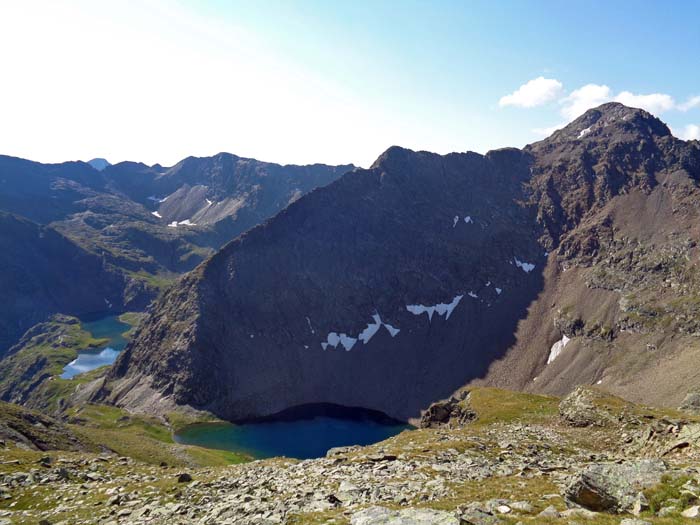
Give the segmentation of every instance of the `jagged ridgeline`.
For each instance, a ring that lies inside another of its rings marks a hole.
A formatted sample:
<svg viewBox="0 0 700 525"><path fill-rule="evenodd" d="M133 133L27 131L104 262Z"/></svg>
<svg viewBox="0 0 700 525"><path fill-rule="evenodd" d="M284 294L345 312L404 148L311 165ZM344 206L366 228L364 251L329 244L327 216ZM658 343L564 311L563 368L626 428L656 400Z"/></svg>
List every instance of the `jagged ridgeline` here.
<svg viewBox="0 0 700 525"><path fill-rule="evenodd" d="M310 190L334 180L353 166L282 166L222 153L212 157L190 157L169 168L128 162L111 165L103 159L94 159L88 163L43 164L0 155L0 286L5 298L0 309L0 356L4 353L32 326L57 313L84 316L107 311L141 310L182 273L192 269L224 244L253 226L264 221Z"/></svg>
<svg viewBox="0 0 700 525"><path fill-rule="evenodd" d="M613 103L591 110L547 139L524 148L443 155L391 147L368 169L357 169L293 202L271 220L234 240L182 279L162 297L94 396L137 411L168 411L181 404L205 409L230 420L269 415L293 406L321 402L379 410L400 420L419 415L419 410L470 382L563 394L579 383L600 383L632 400L677 405L690 387L699 383L697 332L698 291L697 258L700 144L675 139L665 124L644 111Z"/></svg>

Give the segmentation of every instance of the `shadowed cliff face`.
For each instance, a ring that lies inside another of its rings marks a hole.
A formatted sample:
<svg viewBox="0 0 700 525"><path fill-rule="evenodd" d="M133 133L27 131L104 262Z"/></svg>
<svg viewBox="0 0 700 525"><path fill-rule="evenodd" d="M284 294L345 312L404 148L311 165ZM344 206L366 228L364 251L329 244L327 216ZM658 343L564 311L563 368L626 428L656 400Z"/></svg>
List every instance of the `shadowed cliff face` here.
<svg viewBox="0 0 700 525"><path fill-rule="evenodd" d="M517 150L494 151L485 157L472 153L443 156L391 147L369 170L358 170L292 204L272 220L231 243L164 297L113 371L131 387L136 377L179 402L209 409L230 420L276 413L290 406L321 402L377 409L401 420L414 415L431 400L450 393L470 376L484 374L489 363L510 345L517 320L542 285L539 271L544 260L532 211L519 204L529 173L530 157ZM128 390L117 387L118 395L130 396Z"/></svg>
<svg viewBox="0 0 700 525"><path fill-rule="evenodd" d="M509 374L521 389L546 366L550 343L573 331L555 324L543 300L555 301L545 279L558 259L572 260L594 251L598 236L584 233L608 225L600 213L632 192L648 195L658 183L658 174L677 170L693 185L700 165L697 145L674 139L665 125L647 113L614 103L592 110L546 140L521 150L498 150L483 156L472 153L439 155L390 147L369 170L357 170L295 202L273 219L229 244L165 295L113 369L100 396L131 408L153 410L176 403L207 409L226 419L243 419L275 413L294 405L329 403L379 410L399 420L418 415L420 409L474 379L505 383ZM497 366L503 357L510 367Z"/></svg>
<svg viewBox="0 0 700 525"><path fill-rule="evenodd" d="M3 299L0 305L0 354L30 327L57 311L78 315L109 310L119 311L122 306L122 290L125 286L122 276L116 271L105 266L101 258L87 252L50 227L42 227L26 219L0 212L0 287Z"/></svg>

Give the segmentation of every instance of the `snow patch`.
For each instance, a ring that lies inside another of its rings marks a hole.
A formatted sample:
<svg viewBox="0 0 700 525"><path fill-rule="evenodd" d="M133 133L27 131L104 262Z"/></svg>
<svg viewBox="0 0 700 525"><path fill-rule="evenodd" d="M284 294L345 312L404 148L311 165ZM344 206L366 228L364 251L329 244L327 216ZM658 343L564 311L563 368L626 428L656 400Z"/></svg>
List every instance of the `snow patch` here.
<svg viewBox="0 0 700 525"><path fill-rule="evenodd" d="M514 261L516 266L520 268L525 272L528 273L535 269L535 264L533 264L525 262L518 260L515 256Z"/></svg>
<svg viewBox="0 0 700 525"><path fill-rule="evenodd" d="M178 222L178 225L185 225L190 226L194 226L197 224L192 223L189 218L185 220L181 221Z"/></svg>
<svg viewBox="0 0 700 525"><path fill-rule="evenodd" d="M464 218L464 222L467 224L474 224L474 222L471 217L472 216L465 216Z"/></svg>
<svg viewBox="0 0 700 525"><path fill-rule="evenodd" d="M163 198L159 198L154 196L149 196L148 199L149 200L159 203L165 202L168 198L167 196Z"/></svg>
<svg viewBox="0 0 700 525"><path fill-rule="evenodd" d="M427 313L430 321L432 320L432 316L435 310L435 306L415 305L407 305L406 307L409 312L415 315L420 315L423 313Z"/></svg>
<svg viewBox="0 0 700 525"><path fill-rule="evenodd" d="M214 203L209 199L207 199L209 198L205 199L208 206L210 206Z"/></svg>
<svg viewBox="0 0 700 525"><path fill-rule="evenodd" d="M450 303L441 303L432 306L420 305L407 305L406 307L409 312L415 315L420 315L427 312L430 322L432 317L435 312L442 317L444 314L447 320L450 316L455 307L456 307L463 297L463 295L456 295Z"/></svg>
<svg viewBox="0 0 700 525"><path fill-rule="evenodd" d="M339 334L335 332L330 332L327 337L326 341L321 343L322 348L326 350L328 346L331 346L336 349L339 343L345 348L346 351L350 351L357 341L357 339L349 336L344 333Z"/></svg>
<svg viewBox="0 0 700 525"><path fill-rule="evenodd" d="M497 287L496 286L495 290L498 295L500 295L502 293L502 289Z"/></svg>
<svg viewBox="0 0 700 525"><path fill-rule="evenodd" d="M358 339L360 339L366 345L376 333L383 324L379 314L375 314L373 317L374 323L369 323L365 329L358 335Z"/></svg>
<svg viewBox="0 0 700 525"><path fill-rule="evenodd" d="M177 221L172 221L172 222L168 224L168 227L176 228L178 225Z"/></svg>
<svg viewBox="0 0 700 525"><path fill-rule="evenodd" d="M459 216L455 215L453 219L453 228L455 227L459 220Z"/></svg>
<svg viewBox="0 0 700 525"><path fill-rule="evenodd" d="M160 219L161 217L162 219L162 217L158 211L155 211L151 212L154 216Z"/></svg>
<svg viewBox="0 0 700 525"><path fill-rule="evenodd" d="M561 340L554 343L551 348L547 363L548 364L552 363L561 353L570 340L570 338L565 335L563 335Z"/></svg>
<svg viewBox="0 0 700 525"><path fill-rule="evenodd" d="M591 132L591 126L580 131L578 138L580 139L584 137Z"/></svg>
<svg viewBox="0 0 700 525"><path fill-rule="evenodd" d="M350 351L357 341L357 339L349 336L343 333L344 334L340 334L340 342L346 350L346 351Z"/></svg>
<svg viewBox="0 0 700 525"><path fill-rule="evenodd" d="M367 345L371 339L379 330L383 325L387 330L393 339L401 330L383 322L379 313L375 313L372 317L373 321L366 326L355 338L344 333L330 332L325 341L320 344L325 351L330 346L337 348L339 342L344 347L346 351L350 351L354 347L358 340Z"/></svg>
<svg viewBox="0 0 700 525"><path fill-rule="evenodd" d="M468 294L469 297L474 298L478 298L478 296L475 292L471 291Z"/></svg>
<svg viewBox="0 0 700 525"><path fill-rule="evenodd" d="M396 328L391 325L384 323L383 325L387 330L390 334L392 338L396 336L400 331L400 329Z"/></svg>

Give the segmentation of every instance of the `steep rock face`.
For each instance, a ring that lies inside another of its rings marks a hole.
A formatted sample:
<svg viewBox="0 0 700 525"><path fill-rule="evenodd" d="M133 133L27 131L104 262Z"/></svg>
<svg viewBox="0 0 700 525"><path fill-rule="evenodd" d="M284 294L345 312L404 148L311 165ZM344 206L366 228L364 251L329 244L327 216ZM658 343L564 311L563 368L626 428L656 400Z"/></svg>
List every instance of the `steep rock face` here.
<svg viewBox="0 0 700 525"><path fill-rule="evenodd" d="M696 235L700 148L697 142L677 141L662 122L645 112L612 103L590 111L548 139L521 150L499 150L483 156L470 153L443 156L391 147L369 170L357 170L295 202L275 218L225 247L164 297L113 370L101 395L131 408L157 408L164 401L204 408L230 420L265 415L297 404L324 402L375 409L405 419L469 381L563 394L580 383L609 382L609 389L646 402L678 402L698 373L688 370L659 388L643 389L649 368L670 355L671 368L659 367L655 381L686 364L695 351L686 344L694 332L694 301L675 301L679 290L695 293ZM651 324L660 322L659 308L670 323L660 350L651 360L638 345L653 345Z"/></svg>
<svg viewBox="0 0 700 525"><path fill-rule="evenodd" d="M484 382L489 384L549 393L565 394L578 384L598 384L617 394L639 402L677 406L689 390L700 384L700 372L693 364L700 356L697 334L700 253L697 248L699 208L700 143L676 140L662 122L645 112L613 103L589 112L548 139L525 149L533 155L532 201L546 236L540 240L550 251L544 273L544 290L530 308L528 317L519 325L515 343L504 359L493 364Z"/></svg>
<svg viewBox="0 0 700 525"><path fill-rule="evenodd" d="M102 259L83 250L50 227L43 227L14 215L0 212L0 288L3 298L0 308L0 353L5 351L18 337L34 324L44 320L52 313L61 312L78 316L112 309L118 311L123 305L122 294L125 284L121 275L112 268L105 265Z"/></svg>
<svg viewBox="0 0 700 525"><path fill-rule="evenodd" d="M484 373L488 364L511 344L515 325L542 284L535 269L544 262L532 211L521 205L523 184L528 178L530 157L517 150L501 150L483 156L471 153L442 156L392 147L368 170L355 171L295 202L272 220L232 242L165 296L113 370L112 398L126 404L143 405L146 390L235 419L272 414L288 407L318 401L379 410L399 419L414 416L434 398L445 397L468 378Z"/></svg>

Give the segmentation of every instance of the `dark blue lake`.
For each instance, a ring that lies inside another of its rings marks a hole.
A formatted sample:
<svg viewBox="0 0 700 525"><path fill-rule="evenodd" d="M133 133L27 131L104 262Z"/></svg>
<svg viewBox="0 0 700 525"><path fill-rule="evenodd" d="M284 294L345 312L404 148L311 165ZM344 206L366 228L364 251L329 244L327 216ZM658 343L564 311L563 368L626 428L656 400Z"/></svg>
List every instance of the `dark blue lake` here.
<svg viewBox="0 0 700 525"><path fill-rule="evenodd" d="M245 453L257 459L280 456L302 459L323 457L330 448L341 446L358 445L368 445L381 441L410 428L410 425L375 421L367 419L351 419L323 416L291 421L257 422L234 425L226 423L198 424L190 426L175 435L175 441L179 443Z"/></svg>
<svg viewBox="0 0 700 525"><path fill-rule="evenodd" d="M81 323L83 329L91 333L94 338L100 339L105 338L109 340L107 344L98 348L80 351L77 358L64 367L61 378L70 379L79 374L107 365L113 364L116 358L126 345L127 341L123 335L131 326L119 320L119 315L111 315L97 320Z"/></svg>

